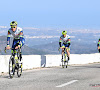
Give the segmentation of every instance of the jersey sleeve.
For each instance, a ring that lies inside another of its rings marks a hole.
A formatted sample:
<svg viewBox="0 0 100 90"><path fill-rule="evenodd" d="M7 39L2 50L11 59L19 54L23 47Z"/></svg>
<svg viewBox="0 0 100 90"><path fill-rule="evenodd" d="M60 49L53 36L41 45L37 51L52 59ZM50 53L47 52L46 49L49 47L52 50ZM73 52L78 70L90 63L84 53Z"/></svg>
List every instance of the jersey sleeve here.
<svg viewBox="0 0 100 90"><path fill-rule="evenodd" d="M59 41L59 45L61 48L62 37L61 35Z"/></svg>
<svg viewBox="0 0 100 90"><path fill-rule="evenodd" d="M72 41L68 40L67 44L72 43L70 42ZM68 39L70 39L70 36L68 36Z"/></svg>
<svg viewBox="0 0 100 90"><path fill-rule="evenodd" d="M23 37L23 29L21 27L20 30L19 37L21 41Z"/></svg>
<svg viewBox="0 0 100 90"><path fill-rule="evenodd" d="M20 40L19 44L21 47L23 36L23 29L21 27L20 31L20 35L19 36Z"/></svg>
<svg viewBox="0 0 100 90"><path fill-rule="evenodd" d="M98 42L97 45L98 47L100 44L100 42Z"/></svg>
<svg viewBox="0 0 100 90"><path fill-rule="evenodd" d="M68 36L68 39L70 39L70 36Z"/></svg>
<svg viewBox="0 0 100 90"><path fill-rule="evenodd" d="M60 36L59 42L62 42L62 36Z"/></svg>
<svg viewBox="0 0 100 90"><path fill-rule="evenodd" d="M10 30L8 30L7 37L7 45L9 45L10 44L10 40L11 34Z"/></svg>

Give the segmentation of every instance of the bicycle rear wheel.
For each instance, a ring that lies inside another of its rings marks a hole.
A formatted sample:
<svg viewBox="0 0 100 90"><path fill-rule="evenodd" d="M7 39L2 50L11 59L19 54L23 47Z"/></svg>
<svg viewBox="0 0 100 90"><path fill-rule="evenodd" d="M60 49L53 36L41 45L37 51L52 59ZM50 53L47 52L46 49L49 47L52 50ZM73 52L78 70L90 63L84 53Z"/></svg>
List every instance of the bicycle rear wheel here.
<svg viewBox="0 0 100 90"><path fill-rule="evenodd" d="M68 57L67 59L67 63L66 68L68 67Z"/></svg>
<svg viewBox="0 0 100 90"><path fill-rule="evenodd" d="M62 68L66 67L65 66L65 51L63 55L62 58L63 56L62 63Z"/></svg>
<svg viewBox="0 0 100 90"><path fill-rule="evenodd" d="M22 74L22 63L18 63L17 75L19 78Z"/></svg>
<svg viewBox="0 0 100 90"><path fill-rule="evenodd" d="M66 57L66 53L64 51L64 56L63 54L64 58L64 61L63 59L64 63L64 66L62 66L67 68L67 64Z"/></svg>
<svg viewBox="0 0 100 90"><path fill-rule="evenodd" d="M22 74L22 66L21 58L22 60L21 56L22 58L21 53L21 49L19 49L17 53L18 61L20 61L21 63L18 63L17 75L19 78Z"/></svg>
<svg viewBox="0 0 100 90"><path fill-rule="evenodd" d="M64 60L62 60L62 68L64 68Z"/></svg>

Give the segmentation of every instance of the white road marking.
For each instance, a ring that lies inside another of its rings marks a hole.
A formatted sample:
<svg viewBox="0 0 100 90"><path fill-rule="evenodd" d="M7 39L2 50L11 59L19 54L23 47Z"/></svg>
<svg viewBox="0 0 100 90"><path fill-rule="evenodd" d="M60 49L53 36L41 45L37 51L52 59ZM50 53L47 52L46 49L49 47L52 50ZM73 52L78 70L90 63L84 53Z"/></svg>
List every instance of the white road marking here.
<svg viewBox="0 0 100 90"><path fill-rule="evenodd" d="M65 83L61 85L55 87L62 87L73 83L79 80L72 80L72 81Z"/></svg>

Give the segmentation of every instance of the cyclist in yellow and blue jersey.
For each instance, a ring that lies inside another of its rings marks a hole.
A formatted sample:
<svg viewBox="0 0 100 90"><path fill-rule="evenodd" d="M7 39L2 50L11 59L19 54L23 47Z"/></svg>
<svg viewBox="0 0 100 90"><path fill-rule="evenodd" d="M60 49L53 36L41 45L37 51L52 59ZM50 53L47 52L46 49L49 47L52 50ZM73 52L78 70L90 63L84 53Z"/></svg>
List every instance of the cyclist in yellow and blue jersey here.
<svg viewBox="0 0 100 90"><path fill-rule="evenodd" d="M15 53L17 49L22 47L25 43L25 40L23 36L23 29L19 27L17 27L17 22L16 21L12 21L10 24L11 28L9 28L7 35L7 45L6 49L10 49L11 48L10 45L10 40L11 34L13 36L13 40L12 49L12 54L14 50Z"/></svg>
<svg viewBox="0 0 100 90"><path fill-rule="evenodd" d="M70 36L68 34L67 36L67 31L62 31L62 35L60 36L59 45L61 50L62 48L62 60L63 58L64 49L66 49L67 54L68 58L69 61L70 59L70 54L69 49L70 51L69 47L71 42L70 40Z"/></svg>
<svg viewBox="0 0 100 90"><path fill-rule="evenodd" d="M100 54L100 37L97 44L97 47Z"/></svg>

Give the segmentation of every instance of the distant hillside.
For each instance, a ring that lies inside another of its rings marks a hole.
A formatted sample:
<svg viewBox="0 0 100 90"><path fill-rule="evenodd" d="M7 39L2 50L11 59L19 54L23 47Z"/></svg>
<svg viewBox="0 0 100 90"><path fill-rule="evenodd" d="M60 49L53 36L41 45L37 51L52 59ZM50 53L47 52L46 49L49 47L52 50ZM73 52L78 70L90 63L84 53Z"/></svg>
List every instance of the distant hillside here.
<svg viewBox="0 0 100 90"><path fill-rule="evenodd" d="M59 54L58 48L59 46L58 42L62 31L65 30L67 30L69 36L70 34L71 38L71 51L69 51L73 54L83 54L96 53L98 52L97 47L97 42L100 37L100 30L84 29L72 29L64 28L66 29L62 28L39 28L25 27L27 28L23 28L25 39L25 43L26 43L23 48L22 51L23 49L23 54L41 54L39 55L48 54ZM4 54L3 50L6 45L6 36L0 36L0 47L1 51L0 54ZM3 27L5 28L1 27L3 28L0 28L0 35L6 35L7 29L7 28ZM61 54L61 51L60 52Z"/></svg>
<svg viewBox="0 0 100 90"><path fill-rule="evenodd" d="M93 42L97 40L96 38L92 37L87 39L87 37L90 35L83 34L85 35L81 34L78 34L81 35L75 38L71 38L71 45L70 47L71 51L70 49L71 54L85 54L96 53L98 52L97 47L97 42ZM24 45L22 48L22 52L25 56L25 54L27 55L36 54L40 55L51 54L59 54L61 53L61 49L60 52L58 51L59 43L58 41L53 42L49 41L52 42L47 44L44 43L36 45L32 44L34 43L35 43L35 41L29 40L32 42L34 42L32 43L31 42L31 47ZM4 48L6 45L6 36L0 36L0 54L5 54L4 52ZM6 54L11 54L10 51L11 50L6 51L9 52ZM37 41L39 41L39 39L34 39ZM12 43L12 38L11 41Z"/></svg>
<svg viewBox="0 0 100 90"><path fill-rule="evenodd" d="M70 50L71 54L84 54L97 53L98 52L96 43L91 44L90 42L86 43L88 42L80 43L80 41L77 41L77 42L73 40L71 42ZM48 44L45 44L40 46L40 45L33 46L33 48L36 47L34 48L40 49L46 52L48 52L52 54L59 54L58 47L59 49L59 45L58 41L53 42ZM61 54L61 51L60 52Z"/></svg>
<svg viewBox="0 0 100 90"><path fill-rule="evenodd" d="M36 54L43 55L47 53L48 54L50 54L46 52L40 49L41 50L34 49L27 46L25 44L22 48L22 54L27 55ZM3 55L5 54L4 50L4 49L6 46L6 41L7 37L5 36L0 36L0 54ZM11 50L7 50L7 53L6 54L11 54ZM11 38L11 42L12 44L12 40Z"/></svg>

